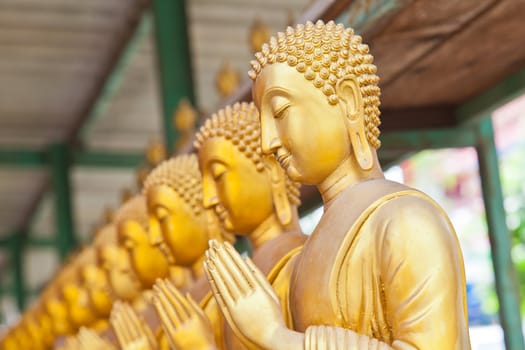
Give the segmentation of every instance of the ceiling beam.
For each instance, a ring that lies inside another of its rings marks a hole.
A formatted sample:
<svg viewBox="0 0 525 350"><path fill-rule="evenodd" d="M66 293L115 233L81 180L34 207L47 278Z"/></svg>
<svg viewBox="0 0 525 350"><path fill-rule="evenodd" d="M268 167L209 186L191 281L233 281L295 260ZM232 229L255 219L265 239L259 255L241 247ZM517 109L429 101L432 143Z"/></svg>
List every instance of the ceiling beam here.
<svg viewBox="0 0 525 350"><path fill-rule="evenodd" d="M8 165L16 167L29 167L29 168L46 166L48 161L47 160L46 153L42 151L38 151L22 149L2 149L0 152L0 164L4 165Z"/></svg>
<svg viewBox="0 0 525 350"><path fill-rule="evenodd" d="M103 116L116 92L119 90L127 68L130 63L132 58L138 50L145 38L151 31L151 16L146 12L140 19L138 25L134 29L126 45L124 46L120 55L115 62L110 74L105 80L97 98L90 110L89 115L85 119L79 132L78 141L82 142L86 140L99 119Z"/></svg>
<svg viewBox="0 0 525 350"><path fill-rule="evenodd" d="M120 34L120 39L114 46L111 55L102 71L99 78L87 99L79 114L76 118L66 137L67 143L71 145L78 145L81 140L82 131L85 124L89 125L91 116L96 115L95 107L104 105L105 94L112 89L111 84L120 79L119 75L125 66L125 63L131 58L122 59L128 48L129 43L132 42L135 35L143 22L142 18L146 15L146 11L149 6L149 1L135 1L136 6L130 6L128 18L126 20L126 26L122 30Z"/></svg>
<svg viewBox="0 0 525 350"><path fill-rule="evenodd" d="M455 112L457 121L460 124L473 124L490 115L494 110L515 98L525 93L525 68L523 68L494 85L479 95L472 98L459 106Z"/></svg>
<svg viewBox="0 0 525 350"><path fill-rule="evenodd" d="M457 148L475 146L477 141L476 134L472 128L464 127L457 127L455 128L450 128L423 130L415 130L385 133L380 137L382 145L379 152L383 149L389 152L395 151L398 152L405 152L418 151L428 149Z"/></svg>
<svg viewBox="0 0 525 350"><path fill-rule="evenodd" d="M135 169L141 165L144 161L145 157L143 153L122 153L103 151L80 151L78 152L74 152L72 156L72 163L76 166L93 167L116 168L122 168Z"/></svg>
<svg viewBox="0 0 525 350"><path fill-rule="evenodd" d="M124 168L135 169L143 163L144 159L144 154L140 153L103 151L87 151L74 151L69 153L69 159L73 166L109 168ZM49 152L38 150L9 149L3 150L0 149L0 165L4 165L16 167L27 167L32 168L45 167L49 166L50 162Z"/></svg>

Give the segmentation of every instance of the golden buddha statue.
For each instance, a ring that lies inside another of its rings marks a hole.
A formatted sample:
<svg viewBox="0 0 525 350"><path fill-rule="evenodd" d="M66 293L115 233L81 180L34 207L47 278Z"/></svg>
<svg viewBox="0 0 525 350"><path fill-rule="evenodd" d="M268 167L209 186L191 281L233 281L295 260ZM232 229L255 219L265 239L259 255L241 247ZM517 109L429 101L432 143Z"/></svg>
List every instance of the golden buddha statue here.
<svg viewBox="0 0 525 350"><path fill-rule="evenodd" d="M25 327L27 331L28 339L30 339L31 345L31 349L38 350L43 350L49 347L52 343L46 343L46 336L40 326L36 320L35 315L35 309L30 309L32 310L27 310L24 314L21 322Z"/></svg>
<svg viewBox="0 0 525 350"><path fill-rule="evenodd" d="M70 260L57 274L48 285L42 294L42 303L45 313L49 316L54 336L58 337L74 333L75 330L73 324L70 319L67 304L62 297L61 288L65 281L72 278L74 271L73 272L74 267Z"/></svg>
<svg viewBox="0 0 525 350"><path fill-rule="evenodd" d="M96 263L96 257L94 249L91 247L86 247L76 256L72 264L74 264L73 271L74 275L62 285L62 296L67 306L69 318L72 323L74 328L78 329L82 326L95 326L95 323L100 320L104 316L99 314L90 301L88 287L83 282L81 278L81 268Z"/></svg>
<svg viewBox="0 0 525 350"><path fill-rule="evenodd" d="M164 161L151 171L144 183L144 193L146 197L149 216L149 234L151 244L157 246L166 256L172 265L178 265L190 269L195 280L203 275L202 261L210 239L223 239L222 233L217 228L217 224L213 222L213 214L203 208L202 203L202 180L198 165L197 157L192 153L191 155L183 155ZM190 288L191 284L186 282L186 286L173 282L177 287L183 290ZM226 238L232 240L231 236L227 234Z"/></svg>
<svg viewBox="0 0 525 350"><path fill-rule="evenodd" d="M82 284L86 287L90 304L93 308L100 316L105 318L109 317L113 303L117 297L112 291L107 274L103 267L99 266L97 257L101 249L106 245L114 245L116 241L116 237L114 226L109 224L114 220L114 214L106 218L107 223L95 232L92 244L92 250L95 256L95 260L87 263L80 268L80 279Z"/></svg>
<svg viewBox="0 0 525 350"><path fill-rule="evenodd" d="M110 292L110 288L108 279L103 269L97 265L93 264L88 264L80 268L80 278L81 282L86 288L88 298L91 306L101 317L107 317L110 313L113 301Z"/></svg>
<svg viewBox="0 0 525 350"><path fill-rule="evenodd" d="M142 319L130 305L124 302L117 301L115 304L111 313L110 321L119 343L122 349L127 350L142 350L157 349L158 347L156 338L144 319Z"/></svg>
<svg viewBox="0 0 525 350"><path fill-rule="evenodd" d="M37 324L37 328L41 335L37 337L41 339L43 344L45 348L49 348L53 343L55 336L53 331L52 322L50 317L45 311L42 302L39 300L35 309L34 313L32 313L33 320Z"/></svg>
<svg viewBox="0 0 525 350"><path fill-rule="evenodd" d="M5 350L18 350L22 348L18 342L14 334L14 330L10 330L7 334L4 335L0 342L1 348Z"/></svg>
<svg viewBox="0 0 525 350"><path fill-rule="evenodd" d="M247 236L253 248L253 262L268 275L272 270L279 271L278 263L293 250L300 249L306 238L300 231L297 212L299 185L286 176L273 157L263 156L260 146L260 125L257 110L253 104L238 103L219 111L210 117L196 135L200 167L203 175L203 203L205 207L214 210L225 230ZM196 327L193 333L195 341L201 344L207 339L214 339L207 334L204 318L191 307L195 302L186 299L174 289L168 290L169 284L159 284L157 291L158 298L156 302L160 317L166 319L175 318L176 327L165 327L165 332L173 338L174 348L191 348L202 345L190 344L189 340L190 326ZM199 300L206 311L215 332L215 343L221 348L231 349L244 348L220 322L213 312L217 312L216 305L208 305L209 299ZM181 314L189 314L194 317L181 317L177 309L187 310ZM278 284L276 288L280 289L282 285Z"/></svg>
<svg viewBox="0 0 525 350"><path fill-rule="evenodd" d="M77 338L79 345L82 350L116 350L116 347L111 343L101 337L98 333L91 329L83 327L81 327L78 333Z"/></svg>
<svg viewBox="0 0 525 350"><path fill-rule="evenodd" d="M117 239L117 232L115 224L108 224L103 227L106 243L97 247L97 255L99 266L101 266L106 273L109 283L111 292L114 296L114 299L118 299L128 301L132 301L139 297L142 289L142 284L134 272L131 264L131 260L127 251L124 247L119 246Z"/></svg>
<svg viewBox="0 0 525 350"><path fill-rule="evenodd" d="M150 244L148 236L148 217L145 199L141 194L133 197L122 205L116 213L115 219L115 223L117 230L118 241L120 245L126 248L129 254L132 266L144 289L150 289L157 279L167 277L169 272L169 267L167 259L159 248Z"/></svg>
<svg viewBox="0 0 525 350"><path fill-rule="evenodd" d="M279 299L261 271L248 259L243 260L229 244L212 243L205 266L214 295L231 327L247 346L269 349L470 349L463 259L455 232L445 212L425 194L397 183L385 180L377 159L380 92L372 55L359 36L343 26L321 21L289 28L265 45L252 62L253 96L261 115L262 151L273 154L290 177L303 183L316 185L322 196L325 211L318 225L300 252L287 261L284 269L289 285L287 299ZM291 324L287 322L278 301L290 312Z"/></svg>

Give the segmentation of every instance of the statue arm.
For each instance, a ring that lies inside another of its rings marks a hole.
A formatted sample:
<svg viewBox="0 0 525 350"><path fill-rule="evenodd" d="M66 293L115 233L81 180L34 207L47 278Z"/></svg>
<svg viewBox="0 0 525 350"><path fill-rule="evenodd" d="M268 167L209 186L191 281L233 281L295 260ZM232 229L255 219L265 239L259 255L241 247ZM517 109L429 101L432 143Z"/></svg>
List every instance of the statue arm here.
<svg viewBox="0 0 525 350"><path fill-rule="evenodd" d="M382 232L382 240L377 253L380 267L380 275L384 286L385 312L392 334L392 348L397 349L469 349L467 312L466 307L465 281L462 256L456 235L445 213L429 200L421 197L404 196L390 201L379 209L378 215L385 215L386 220L377 220L386 224Z"/></svg>
<svg viewBox="0 0 525 350"><path fill-rule="evenodd" d="M397 198L387 203L377 211L372 218L375 222L371 227L377 235L376 258L384 292L384 312L392 334L391 345L344 328L327 326L311 326L306 331L303 349L314 350L349 349L405 350L470 349L468 335L463 266L463 261L455 233L444 213L428 200L423 198L406 196Z"/></svg>

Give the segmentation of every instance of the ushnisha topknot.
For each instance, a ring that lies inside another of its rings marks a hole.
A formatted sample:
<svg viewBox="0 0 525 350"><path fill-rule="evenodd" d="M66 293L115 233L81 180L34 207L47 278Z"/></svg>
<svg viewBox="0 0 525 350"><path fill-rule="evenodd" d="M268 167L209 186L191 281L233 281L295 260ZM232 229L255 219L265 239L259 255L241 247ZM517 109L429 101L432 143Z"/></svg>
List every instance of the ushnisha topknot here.
<svg viewBox="0 0 525 350"><path fill-rule="evenodd" d="M251 103L241 102L243 103L236 103L232 106L227 106L216 113L206 120L204 124L196 134L196 140L194 144L197 149L200 149L207 140L214 137L222 137L229 141L250 160L255 164L257 171L262 171L265 169L264 158L261 147L261 128L258 111L253 102ZM282 175L285 176L287 193L289 199L292 204L300 205L300 184L291 180L282 170Z"/></svg>
<svg viewBox="0 0 525 350"><path fill-rule="evenodd" d="M294 27L288 27L285 33L279 32L276 37L271 37L269 44L264 44L260 52L255 53L255 59L250 62L252 69L248 73L251 79L255 80L265 66L275 63L286 63L302 74L326 95L330 104L335 105L340 101L335 90L337 82L345 76L354 76L358 82L363 98L365 123L367 139L374 148L379 148L381 143L378 138L380 134L378 127L381 123L379 118L380 90L378 84L379 78L376 74L377 69L373 62L373 57L369 52L369 46L362 43L362 37L355 34L351 28L346 28L341 24L336 24L332 21L325 24L321 19L314 24L310 21L305 24L299 24Z"/></svg>
<svg viewBox="0 0 525 350"><path fill-rule="evenodd" d="M148 220L146 203L144 195L136 195L130 199L125 202L116 212L114 221L117 226L122 222L129 220L137 221L143 228L148 229Z"/></svg>
<svg viewBox="0 0 525 350"><path fill-rule="evenodd" d="M152 170L144 182L143 193L146 194L152 187L160 185L165 185L173 189L191 208L194 214L198 215L204 210L202 202L202 177L199 169L197 157L194 153L187 155L181 155L164 161Z"/></svg>

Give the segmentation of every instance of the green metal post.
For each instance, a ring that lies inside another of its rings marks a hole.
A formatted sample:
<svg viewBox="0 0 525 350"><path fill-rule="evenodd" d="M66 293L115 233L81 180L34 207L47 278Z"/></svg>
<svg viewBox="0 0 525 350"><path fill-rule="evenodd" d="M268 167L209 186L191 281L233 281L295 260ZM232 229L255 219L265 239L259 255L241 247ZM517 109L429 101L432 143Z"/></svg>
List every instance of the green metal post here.
<svg viewBox="0 0 525 350"><path fill-rule="evenodd" d="M54 205L57 234L56 238L58 251L61 258L64 259L70 251L76 244L76 242L73 225L72 210L71 204L69 171L70 165L67 146L63 143L56 143L51 146L50 151L51 172L52 182L54 193Z"/></svg>
<svg viewBox="0 0 525 350"><path fill-rule="evenodd" d="M480 122L478 128L478 141L476 146L478 157L480 174L492 254L492 258L495 276L496 291L498 296L500 321L504 332L505 345L507 350L524 350L525 346L522 331L520 308L519 286L514 265L511 258L511 245L510 234L506 224L506 217L503 205L503 197L500 179L498 159L494 139L494 132L490 115Z"/></svg>
<svg viewBox="0 0 525 350"><path fill-rule="evenodd" d="M159 65L163 111L163 116L166 147L168 152L172 153L178 134L173 122L173 116L181 99L186 98L193 105L195 105L192 74L191 57L187 30L186 9L184 0L154 0L153 5L157 53Z"/></svg>
<svg viewBox="0 0 525 350"><path fill-rule="evenodd" d="M14 275L14 290L16 298L18 310L21 312L23 311L25 307L26 289L23 268L24 236L22 233L17 233L11 237L10 246L11 244L11 260L10 264Z"/></svg>

